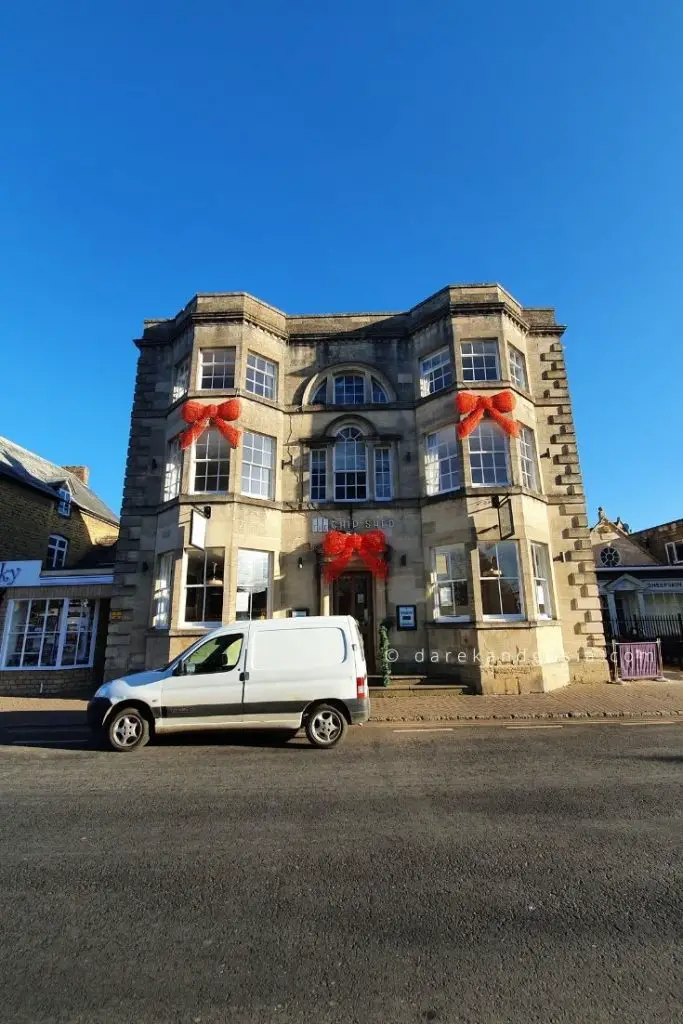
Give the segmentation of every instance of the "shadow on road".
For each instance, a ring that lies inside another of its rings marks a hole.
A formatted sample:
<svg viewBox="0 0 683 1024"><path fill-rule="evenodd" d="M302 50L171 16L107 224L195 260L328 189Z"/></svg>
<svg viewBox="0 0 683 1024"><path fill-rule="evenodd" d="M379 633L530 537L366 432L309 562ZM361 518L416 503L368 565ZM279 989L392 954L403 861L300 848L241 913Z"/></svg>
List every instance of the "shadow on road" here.
<svg viewBox="0 0 683 1024"><path fill-rule="evenodd" d="M102 746L92 737L85 712L57 711L19 711L0 713L0 746L16 746L27 745L35 747L104 750ZM200 730L154 737L150 745L157 747L218 747L222 746L284 748L314 750L301 730L294 738L277 729L249 730L227 729L214 731Z"/></svg>

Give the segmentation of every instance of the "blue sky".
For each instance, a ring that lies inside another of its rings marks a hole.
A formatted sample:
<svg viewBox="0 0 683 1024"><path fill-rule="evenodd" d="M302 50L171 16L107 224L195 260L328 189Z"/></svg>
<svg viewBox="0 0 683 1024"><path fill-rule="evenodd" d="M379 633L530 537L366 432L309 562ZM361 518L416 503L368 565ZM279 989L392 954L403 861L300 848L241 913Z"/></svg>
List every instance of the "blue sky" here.
<svg viewBox="0 0 683 1024"><path fill-rule="evenodd" d="M32 3L3 10L2 183L0 190L2 325L2 433L59 463L89 463L94 487L117 510L120 503L138 335L143 317L172 315L197 291L247 290L288 312L404 309L449 283L499 281L525 305L554 305L568 329L565 341L591 521L598 503L636 528L683 516L680 452L681 325L676 300L682 281L681 136L683 5L638 2L494 3L483 5L441 0L287 4L198 2Z"/></svg>

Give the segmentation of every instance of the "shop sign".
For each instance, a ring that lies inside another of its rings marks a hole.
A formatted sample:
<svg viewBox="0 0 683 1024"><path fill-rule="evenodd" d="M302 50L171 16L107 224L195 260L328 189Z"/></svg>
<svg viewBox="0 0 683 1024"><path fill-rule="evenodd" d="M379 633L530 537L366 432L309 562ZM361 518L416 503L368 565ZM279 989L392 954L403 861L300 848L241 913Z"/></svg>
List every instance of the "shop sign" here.
<svg viewBox="0 0 683 1024"><path fill-rule="evenodd" d="M41 561L0 561L0 587L36 586L40 584Z"/></svg>
<svg viewBox="0 0 683 1024"><path fill-rule="evenodd" d="M648 582L645 592L656 590L663 591L683 592L683 580L679 580L675 581L652 581Z"/></svg>
<svg viewBox="0 0 683 1024"><path fill-rule="evenodd" d="M395 519L386 517L376 518L351 518L337 519L320 516L313 516L311 528L313 533L326 533L330 531L349 532L357 532L361 530L381 530L385 532L392 529L395 524Z"/></svg>

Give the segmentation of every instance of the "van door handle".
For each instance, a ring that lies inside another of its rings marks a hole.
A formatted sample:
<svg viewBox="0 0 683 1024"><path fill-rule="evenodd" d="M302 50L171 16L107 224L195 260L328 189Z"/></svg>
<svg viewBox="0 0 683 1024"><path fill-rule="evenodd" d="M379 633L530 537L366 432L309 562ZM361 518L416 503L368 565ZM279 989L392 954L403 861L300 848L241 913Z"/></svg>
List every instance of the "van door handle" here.
<svg viewBox="0 0 683 1024"><path fill-rule="evenodd" d="M239 677L239 681L248 681L249 675L248 671L241 671Z"/></svg>

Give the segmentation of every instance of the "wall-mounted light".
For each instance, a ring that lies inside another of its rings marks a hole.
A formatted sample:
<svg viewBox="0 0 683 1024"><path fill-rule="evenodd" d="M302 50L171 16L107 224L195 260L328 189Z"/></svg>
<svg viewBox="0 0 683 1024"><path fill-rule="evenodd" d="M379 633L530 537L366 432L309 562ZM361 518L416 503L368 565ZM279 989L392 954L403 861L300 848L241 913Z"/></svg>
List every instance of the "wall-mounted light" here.
<svg viewBox="0 0 683 1024"><path fill-rule="evenodd" d="M298 569L301 570L303 569L304 561L302 556L300 556L299 555L297 565L298 563Z"/></svg>
<svg viewBox="0 0 683 1024"><path fill-rule="evenodd" d="M158 463L156 458L152 457L151 462L151 466L152 470L156 470L158 466Z"/></svg>
<svg viewBox="0 0 683 1024"><path fill-rule="evenodd" d="M407 564L407 556L404 554L400 556L400 565L402 566L406 566Z"/></svg>
<svg viewBox="0 0 683 1024"><path fill-rule="evenodd" d="M562 564L565 560L565 556L564 552L560 552L557 556L555 556L553 560L558 562L562 562Z"/></svg>
<svg viewBox="0 0 683 1024"><path fill-rule="evenodd" d="M411 461L411 453L412 452L409 451L405 452L404 459L407 464Z"/></svg>
<svg viewBox="0 0 683 1024"><path fill-rule="evenodd" d="M147 561L143 561L141 564L141 570L144 574L145 573L149 570L149 565Z"/></svg>
<svg viewBox="0 0 683 1024"><path fill-rule="evenodd" d="M223 587L223 579L219 578L218 569L218 563L213 561L212 566L211 578L206 581L206 586L219 587Z"/></svg>
<svg viewBox="0 0 683 1024"><path fill-rule="evenodd" d="M211 518L212 509L210 505L205 505L203 508L203 513L206 518L209 519Z"/></svg>

